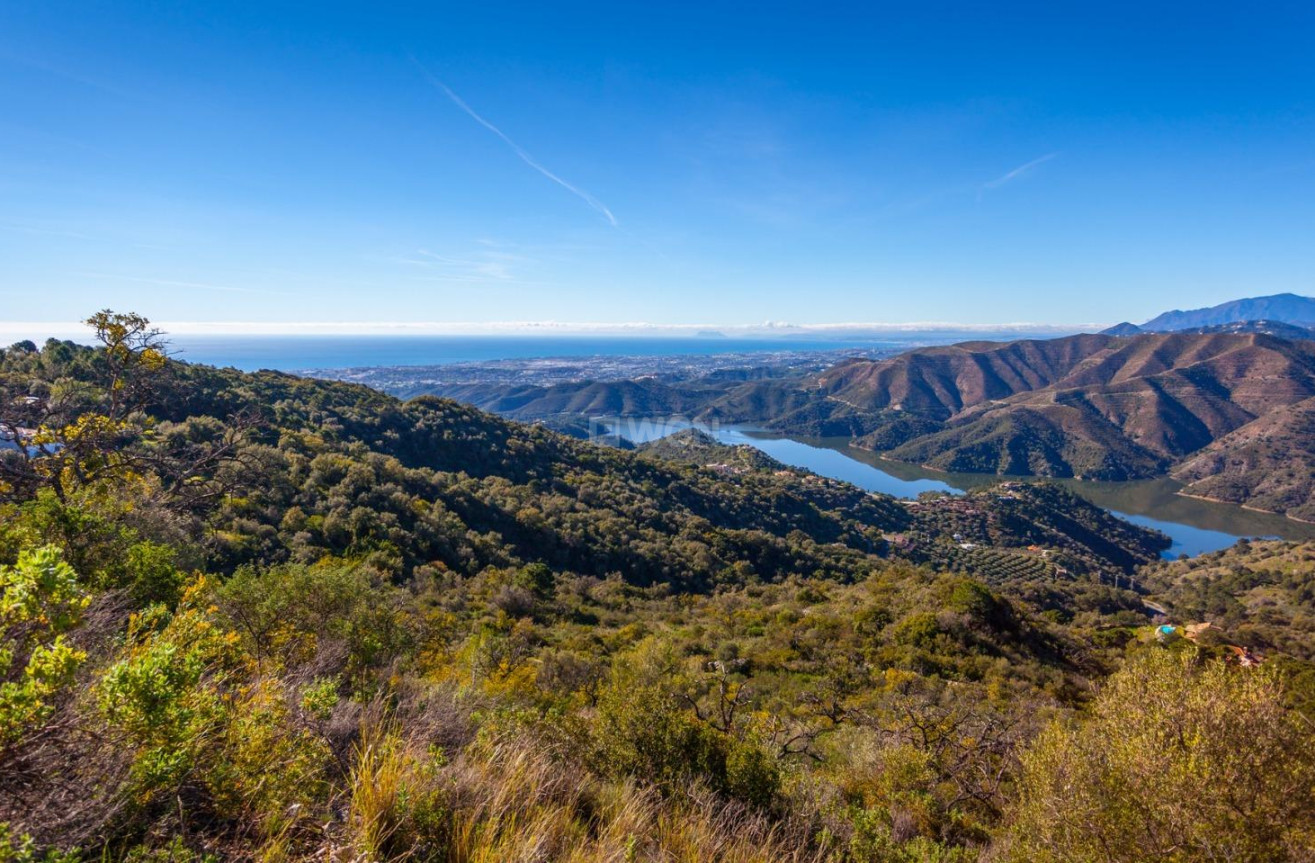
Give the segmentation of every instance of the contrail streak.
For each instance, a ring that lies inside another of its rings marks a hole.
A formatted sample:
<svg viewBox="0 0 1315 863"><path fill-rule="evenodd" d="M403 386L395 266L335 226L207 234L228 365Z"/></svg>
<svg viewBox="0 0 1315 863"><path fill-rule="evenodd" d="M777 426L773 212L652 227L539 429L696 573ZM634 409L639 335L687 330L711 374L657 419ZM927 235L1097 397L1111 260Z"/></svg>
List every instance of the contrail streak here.
<svg viewBox="0 0 1315 863"><path fill-rule="evenodd" d="M1023 176L1036 167L1056 157L1059 153L1049 153L1019 166L999 177L983 184L982 189L995 189Z"/></svg>
<svg viewBox="0 0 1315 863"><path fill-rule="evenodd" d="M496 126L472 109L459 95L429 72L420 62L413 57L414 62L431 85L439 89L458 107L473 119L498 137L524 162L545 177L561 186L583 200L592 208L604 216L613 227L618 227L618 221L608 207L588 192L572 184L551 171L534 159L531 155Z"/></svg>

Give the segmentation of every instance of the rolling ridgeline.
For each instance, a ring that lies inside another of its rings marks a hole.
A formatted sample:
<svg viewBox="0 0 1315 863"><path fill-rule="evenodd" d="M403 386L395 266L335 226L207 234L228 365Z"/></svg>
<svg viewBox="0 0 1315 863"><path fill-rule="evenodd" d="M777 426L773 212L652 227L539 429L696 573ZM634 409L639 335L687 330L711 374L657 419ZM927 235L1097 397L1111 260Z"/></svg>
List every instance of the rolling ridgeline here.
<svg viewBox="0 0 1315 863"><path fill-rule="evenodd" d="M436 387L431 389L513 418L562 424L590 416L687 416L698 420L753 424L791 435L852 438L853 445L879 452L885 457L945 471L1116 480L1170 476L1186 484L1186 493L1315 521L1315 342L1257 332L1172 332L1122 336L1098 334L1005 343L979 342L916 349L887 360L853 360L807 377L743 380L724 375L691 381L652 380L566 383L547 387Z"/></svg>
<svg viewBox="0 0 1315 863"><path fill-rule="evenodd" d="M168 361L144 319L102 312L91 321L103 346L17 343L0 357L0 589L0 860L853 861L1191 861L1224 848L1234 861L1315 860L1315 683L1311 545L1257 544L1174 564L1157 563L1166 541L1048 484L1004 483L971 494L900 501L782 465L691 431L629 452L597 446L431 396L402 401L362 386ZM1082 377L1095 345L1116 353L1137 341L1095 336L1063 348L1020 347L979 363L979 345L937 350L897 373L855 363L827 373L799 397L798 416L842 424L873 417L907 422L915 406L947 427L975 401L984 408ZM884 375L917 382L892 406L860 412L818 392L859 396ZM1127 370L1138 403L1154 366L1181 367L1176 346L1103 360ZM1211 639L1154 638L1155 607L1179 623L1217 615ZM960 370L959 395L923 385L921 364ZM1212 368L1238 362L1228 338L1193 354ZM1301 356L1261 341L1251 369ZM1243 646L1266 658L1259 669L1224 662Z"/></svg>

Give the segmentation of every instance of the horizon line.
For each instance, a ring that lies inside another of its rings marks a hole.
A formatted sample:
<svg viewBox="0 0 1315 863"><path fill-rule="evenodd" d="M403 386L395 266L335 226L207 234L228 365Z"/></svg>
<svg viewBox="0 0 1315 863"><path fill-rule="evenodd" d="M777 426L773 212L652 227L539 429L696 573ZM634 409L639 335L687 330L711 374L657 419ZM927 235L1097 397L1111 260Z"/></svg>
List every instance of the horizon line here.
<svg viewBox="0 0 1315 863"><path fill-rule="evenodd" d="M771 338L876 333L954 332L975 333L1011 332L1072 333L1107 327L1111 324L1093 322L1066 324L1019 322L981 324L946 321L880 322L798 324L771 321L758 324L658 324L646 322L601 323L542 321L455 322L334 322L152 321L153 325L167 335L266 336L355 336L378 335L409 336L536 336L555 337L590 336ZM85 335L88 328L81 322L0 322L0 335L31 339Z"/></svg>

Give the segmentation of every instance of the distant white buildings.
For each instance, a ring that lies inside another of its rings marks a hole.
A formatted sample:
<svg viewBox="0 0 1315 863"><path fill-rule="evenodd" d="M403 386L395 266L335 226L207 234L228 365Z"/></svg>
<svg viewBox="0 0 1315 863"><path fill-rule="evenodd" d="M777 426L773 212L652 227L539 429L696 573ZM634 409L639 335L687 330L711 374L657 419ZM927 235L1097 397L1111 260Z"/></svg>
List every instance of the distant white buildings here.
<svg viewBox="0 0 1315 863"><path fill-rule="evenodd" d="M0 450L11 449L16 450L23 446L24 442L30 440L37 432L33 429L17 426L10 426L0 421Z"/></svg>

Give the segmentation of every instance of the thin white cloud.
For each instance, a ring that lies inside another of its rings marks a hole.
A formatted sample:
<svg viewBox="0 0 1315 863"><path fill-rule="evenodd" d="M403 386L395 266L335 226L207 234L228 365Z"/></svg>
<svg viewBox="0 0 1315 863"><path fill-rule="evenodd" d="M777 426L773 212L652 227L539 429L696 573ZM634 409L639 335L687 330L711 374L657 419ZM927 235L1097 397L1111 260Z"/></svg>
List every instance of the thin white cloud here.
<svg viewBox="0 0 1315 863"><path fill-rule="evenodd" d="M136 99L138 95L122 88L116 84L97 78L89 77L73 71L42 61L0 50L0 63L6 63L25 67L78 84L97 89L120 97Z"/></svg>
<svg viewBox="0 0 1315 863"><path fill-rule="evenodd" d="M999 188L1024 176L1039 166L1057 157L1059 153L1049 153L1019 166L1001 176L982 185L982 190L991 190Z"/></svg>
<svg viewBox="0 0 1315 863"><path fill-rule="evenodd" d="M469 258L454 258L417 248L413 256L391 259L400 263L404 263L432 272L441 272L453 280L472 281L522 282L513 271L513 266L524 260L519 256L502 252L482 251Z"/></svg>
<svg viewBox="0 0 1315 863"><path fill-rule="evenodd" d="M501 139L521 160L548 179L561 186L583 200L592 208L604 216L613 227L618 227L618 221L608 207L588 192L572 184L551 171L536 160L530 154L496 126L475 111L447 85L430 73L426 67L413 57L413 61L431 85L439 89L459 108L477 122Z"/></svg>
<svg viewBox="0 0 1315 863"><path fill-rule="evenodd" d="M454 258L434 253L425 249L417 249L415 254L431 259L431 261L423 262L428 265L434 262L455 266L475 266L478 262Z"/></svg>
<svg viewBox="0 0 1315 863"><path fill-rule="evenodd" d="M94 239L87 234L71 231L55 229L25 224L0 224L0 230L11 231L32 234L63 237L86 240Z"/></svg>
<svg viewBox="0 0 1315 863"><path fill-rule="evenodd" d="M283 292L270 291L262 289L194 282L92 272L75 273L78 277L124 281L168 287L178 287L229 293L272 294L282 294Z"/></svg>

